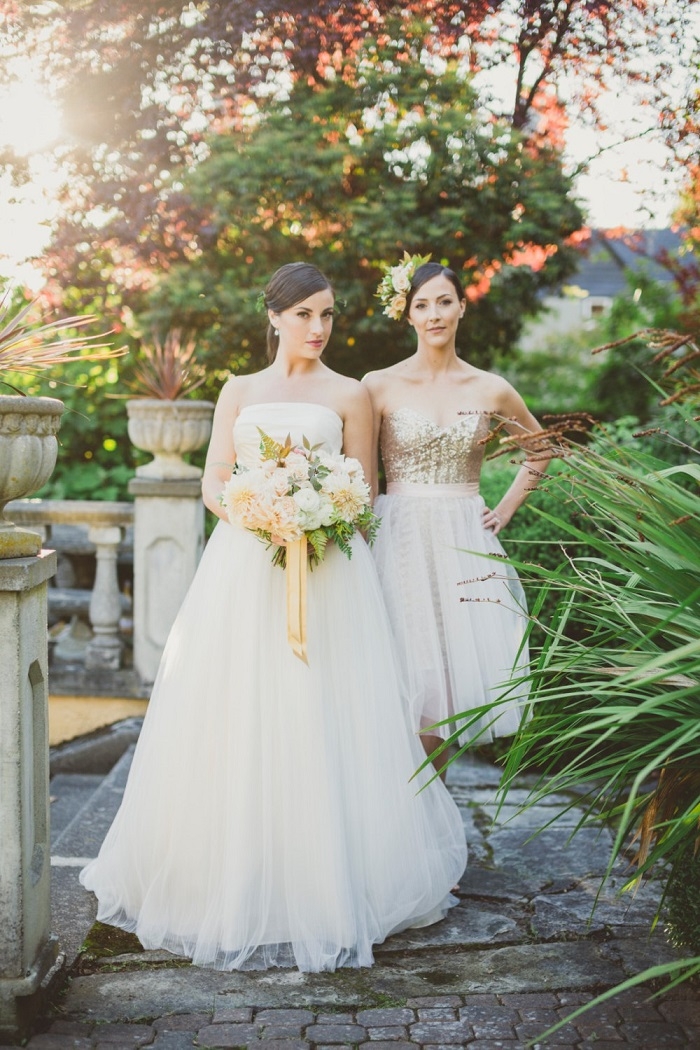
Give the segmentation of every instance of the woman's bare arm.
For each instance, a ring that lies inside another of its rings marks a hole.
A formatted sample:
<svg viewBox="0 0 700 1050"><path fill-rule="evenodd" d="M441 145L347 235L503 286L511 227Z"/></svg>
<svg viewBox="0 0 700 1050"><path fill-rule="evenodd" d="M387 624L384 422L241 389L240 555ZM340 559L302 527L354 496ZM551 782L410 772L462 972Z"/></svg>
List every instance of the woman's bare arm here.
<svg viewBox="0 0 700 1050"><path fill-rule="evenodd" d="M521 396L508 384L504 384L504 391L499 400L499 415L504 419L506 431L516 439L517 444L529 454L520 467L513 481L496 506L491 510L485 510L482 522L485 528L491 528L495 535L508 524L517 510L524 502L529 494L538 484L546 470L551 459L551 454L541 436L542 430L539 423L526 406Z"/></svg>
<svg viewBox="0 0 700 1050"><path fill-rule="evenodd" d="M345 395L343 415L344 426L343 435L343 451L345 455L355 458L361 463L366 480L372 490L372 497L377 493L373 480L374 470L373 466L374 446L374 417L370 395L366 387L358 383L353 385L349 392Z"/></svg>
<svg viewBox="0 0 700 1050"><path fill-rule="evenodd" d="M202 495L205 506L222 520L228 520L225 512L219 502L219 497L226 481L230 478L236 457L233 439L233 427L240 408L238 386L235 379L230 379L222 389L215 409L210 440L202 480Z"/></svg>

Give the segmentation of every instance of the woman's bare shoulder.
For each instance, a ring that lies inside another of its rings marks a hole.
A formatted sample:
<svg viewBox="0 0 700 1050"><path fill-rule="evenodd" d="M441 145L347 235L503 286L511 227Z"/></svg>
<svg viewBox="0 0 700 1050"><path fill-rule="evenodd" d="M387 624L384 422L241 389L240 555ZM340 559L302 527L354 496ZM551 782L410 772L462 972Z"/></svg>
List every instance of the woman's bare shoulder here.
<svg viewBox="0 0 700 1050"><path fill-rule="evenodd" d="M399 376L406 372L409 359L404 359L384 368L369 371L363 377L363 381L375 381L380 382L385 379L390 379L394 377Z"/></svg>
<svg viewBox="0 0 700 1050"><path fill-rule="evenodd" d="M412 374L411 358L405 359L385 368L371 371L363 376L362 382L369 390L374 399L381 394L395 389L405 383L415 382L415 378Z"/></svg>
<svg viewBox="0 0 700 1050"><path fill-rule="evenodd" d="M234 403L244 396L248 384L246 381L249 377L231 373L224 382L219 393L219 402L226 404L230 404Z"/></svg>
<svg viewBox="0 0 700 1050"><path fill-rule="evenodd" d="M333 389L335 395L346 410L364 406L369 404L369 392L367 387L360 381L351 377L336 374Z"/></svg>
<svg viewBox="0 0 700 1050"><path fill-rule="evenodd" d="M464 379L467 381L477 382L483 389L491 394L501 397L506 397L515 390L508 381L499 373L469 365L465 370Z"/></svg>

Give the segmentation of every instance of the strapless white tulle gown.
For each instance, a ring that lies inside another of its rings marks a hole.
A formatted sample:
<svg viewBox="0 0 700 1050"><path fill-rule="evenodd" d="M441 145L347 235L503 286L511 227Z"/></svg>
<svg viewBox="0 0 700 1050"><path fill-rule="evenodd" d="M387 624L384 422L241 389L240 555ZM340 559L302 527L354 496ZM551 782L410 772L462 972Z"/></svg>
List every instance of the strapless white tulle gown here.
<svg viewBox="0 0 700 1050"><path fill-rule="evenodd" d="M383 520L373 551L407 683L414 730L421 730L466 711L472 719L459 740L483 743L518 730L528 692L527 685L517 684L528 667L528 650L523 640L527 623L526 597L514 569L505 562L505 552L496 535L482 527L483 498L479 495L479 478L491 419L487 413L466 413L451 425L443 428L410 407L402 407L383 417L379 436L388 492L377 499L375 509ZM431 732L445 738L466 723L457 719ZM477 718L474 710L496 702L491 711ZM497 556L499 561L490 560L483 555Z"/></svg>
<svg viewBox="0 0 700 1050"><path fill-rule="evenodd" d="M252 534L223 522L217 524L166 645L120 809L97 857L81 872L81 882L99 897L98 919L134 932L146 948L165 948L205 966L226 969L295 965L306 972L372 964L372 947L399 929L436 922L456 900L450 893L466 864L466 846L459 811L440 781L418 793L421 780L409 780L425 755L408 724L386 612L371 555L362 537L354 538L350 561L334 545L308 579L308 667L293 655L286 638L285 571L271 565L271 551ZM244 407L235 423L234 438L238 461L250 465L259 460L259 426L276 439L305 437L335 453L342 448L342 422L334 411L318 404L278 403Z"/></svg>

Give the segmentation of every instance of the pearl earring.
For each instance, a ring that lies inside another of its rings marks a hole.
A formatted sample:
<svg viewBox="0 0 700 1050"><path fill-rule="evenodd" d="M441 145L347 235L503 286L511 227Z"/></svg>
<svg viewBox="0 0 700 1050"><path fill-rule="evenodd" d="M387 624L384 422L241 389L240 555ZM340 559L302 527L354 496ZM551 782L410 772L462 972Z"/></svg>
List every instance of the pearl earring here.
<svg viewBox="0 0 700 1050"><path fill-rule="evenodd" d="M277 337L279 337L279 331L276 327L274 330L274 335Z"/></svg>

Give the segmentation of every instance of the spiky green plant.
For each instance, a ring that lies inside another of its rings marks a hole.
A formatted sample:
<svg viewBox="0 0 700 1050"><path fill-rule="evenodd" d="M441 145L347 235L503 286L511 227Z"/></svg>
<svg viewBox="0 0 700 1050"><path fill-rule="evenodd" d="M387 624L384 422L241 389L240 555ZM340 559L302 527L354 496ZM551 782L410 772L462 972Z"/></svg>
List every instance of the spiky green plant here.
<svg viewBox="0 0 700 1050"><path fill-rule="evenodd" d="M96 319L93 315L75 316L37 323L32 320L37 311L37 303L33 301L14 311L10 295L6 293L0 302L0 377L13 373L35 375L57 365L71 362L80 357L85 360L101 360L123 355L127 351L122 348L112 348L111 344L103 341L105 335L62 334L72 333L93 323ZM17 393L21 393L4 377L1 382Z"/></svg>
<svg viewBox="0 0 700 1050"><path fill-rule="evenodd" d="M590 444L563 443L567 470L551 479L549 506L539 512L575 541L586 540L590 554L567 557L554 573L531 571L557 599L555 615L545 630L544 642L531 667L532 715L523 725L508 754L504 774L504 790L523 769L537 768L539 777L533 798L574 787L588 803L583 820L610 819L617 830L608 870L634 842L636 866L630 884L663 859L671 870L700 845L700 423L698 419L698 349L688 338L672 333L652 333L658 360L666 364L663 379L674 384L661 403L678 406L692 439L684 444L685 460L672 466L645 450L643 437L634 445L619 445L602 430ZM584 534L571 518L562 521L556 506L572 500L588 524Z"/></svg>
<svg viewBox="0 0 700 1050"><path fill-rule="evenodd" d="M601 427L587 443L557 436L564 467L546 479L547 503L536 511L564 539L560 566L553 568L511 559L521 575L539 588L527 631L530 642L536 630L540 640L526 675L505 685L499 697L477 710L457 716L460 735L486 713L495 721L501 705L526 682L530 687L530 710L506 755L502 793L526 770L538 774L529 805L548 795L575 790L576 806L585 805L582 822L610 820L617 830L607 872L634 842L636 866L630 885L662 859L673 866L689 849L700 849L700 418L697 414L700 352L687 336L653 332L655 360L665 362L664 378L675 386L661 401L682 413L691 440L684 443L685 461L671 465L645 450L643 440L620 445ZM554 612L549 622L541 623L537 612L554 597ZM446 746L457 742L457 731Z"/></svg>
<svg viewBox="0 0 700 1050"><path fill-rule="evenodd" d="M575 787L588 806L585 819L612 819L617 831L609 870L632 837L636 842L637 877L663 858L672 863L700 833L700 490L700 462L670 467L639 449L620 448L601 437L594 447L572 446L567 449L568 471L554 479L549 491L555 509L557 499L574 500L593 528L584 532L552 510L540 513L576 540L584 540L595 554L565 559L557 570L542 575L530 566L530 574L541 577L545 593L554 591L558 599L553 620L545 626L545 640L531 667L532 711L508 753L504 776L504 790L523 770L536 769L540 777L532 799Z"/></svg>
<svg viewBox="0 0 700 1050"><path fill-rule="evenodd" d="M700 854L700 444L698 347L675 333L653 333L657 360L665 363L664 379L675 383L661 401L684 415L684 462L671 464L645 450L643 434L633 445L619 445L602 429L587 444L563 440L560 449L566 468L547 479L548 501L537 512L572 543L563 542L561 564L554 569L513 561L520 573L540 588L528 631L539 638L527 676L508 684L495 702L466 717L466 725L488 711L495 720L501 704L527 680L531 688L529 712L505 757L501 798L525 771L536 775L526 808L546 796L566 795L573 800L563 808L583 807L580 824L608 822L616 829L606 877L623 855L635 861L626 889L657 865L663 870L669 899L688 882L678 873ZM667 967L655 967L603 995L596 1003L630 985L665 976L687 979L700 973L696 929L684 925L688 909L671 907L673 942L696 953ZM538 623L537 611L554 597L554 613L548 623ZM585 532L569 512L572 502L586 524ZM658 449L659 428L655 428L654 447Z"/></svg>
<svg viewBox="0 0 700 1050"><path fill-rule="evenodd" d="M132 385L135 392L143 396L164 400L175 400L184 396L202 385L205 378L195 361L196 343L194 337L185 338L180 329L172 329L162 341L157 334L153 334L151 342L144 342L140 349Z"/></svg>

